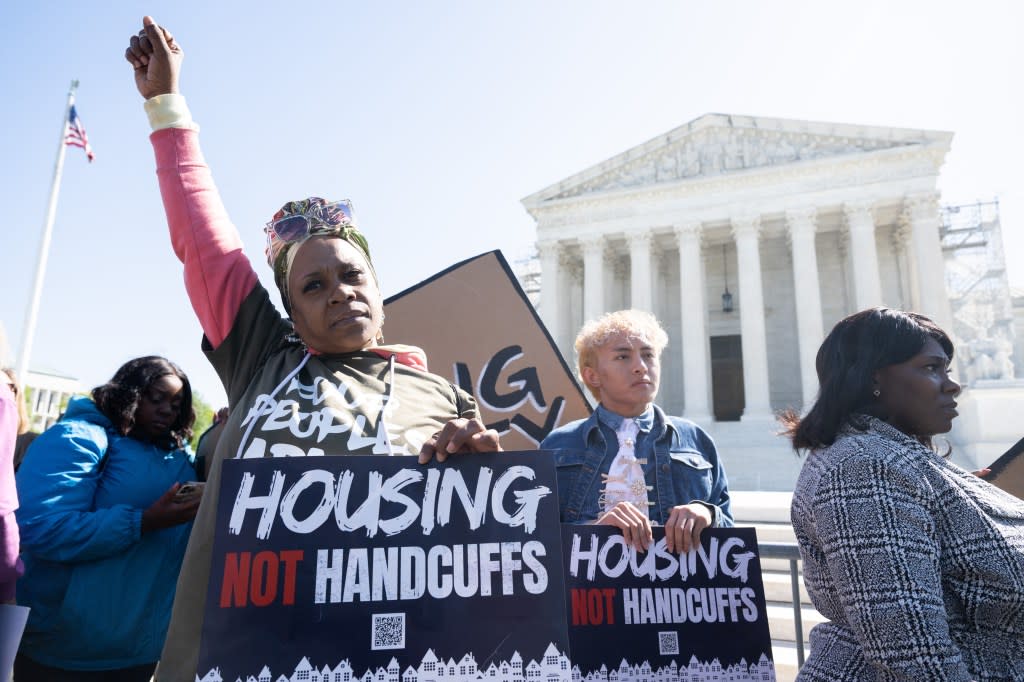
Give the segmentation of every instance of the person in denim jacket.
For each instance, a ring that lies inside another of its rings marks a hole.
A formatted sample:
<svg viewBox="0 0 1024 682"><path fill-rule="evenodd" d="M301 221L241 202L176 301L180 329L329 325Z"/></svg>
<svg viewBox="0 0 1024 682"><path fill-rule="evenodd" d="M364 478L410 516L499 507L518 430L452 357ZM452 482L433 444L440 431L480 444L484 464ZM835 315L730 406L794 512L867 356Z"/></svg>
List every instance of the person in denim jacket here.
<svg viewBox="0 0 1024 682"><path fill-rule="evenodd" d="M727 479L711 437L694 423L679 417L668 416L653 402L659 389L660 356L669 338L654 316L647 312L628 310L609 313L583 326L575 341L579 377L599 402L592 416L555 429L539 446L543 449L555 451L562 522L611 525L621 529L628 544L645 551L652 541L651 523L665 526L667 550L685 552L697 546L703 528L733 526Z"/></svg>

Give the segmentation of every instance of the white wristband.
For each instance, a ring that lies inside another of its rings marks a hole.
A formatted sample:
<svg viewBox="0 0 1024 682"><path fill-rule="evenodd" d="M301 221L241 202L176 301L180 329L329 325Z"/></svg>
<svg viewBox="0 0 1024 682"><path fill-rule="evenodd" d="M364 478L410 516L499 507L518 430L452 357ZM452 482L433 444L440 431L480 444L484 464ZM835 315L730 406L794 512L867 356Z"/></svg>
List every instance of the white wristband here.
<svg viewBox="0 0 1024 682"><path fill-rule="evenodd" d="M153 131L161 130L167 128L185 128L199 131L199 126L193 120L184 96L180 94L164 94L147 99L144 104L144 108L147 114Z"/></svg>

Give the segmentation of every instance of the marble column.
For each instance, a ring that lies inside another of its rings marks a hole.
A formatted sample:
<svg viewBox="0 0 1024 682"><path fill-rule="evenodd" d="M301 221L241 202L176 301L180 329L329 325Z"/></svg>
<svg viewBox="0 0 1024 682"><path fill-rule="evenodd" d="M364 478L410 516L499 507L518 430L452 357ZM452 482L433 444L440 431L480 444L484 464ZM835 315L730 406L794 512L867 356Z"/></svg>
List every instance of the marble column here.
<svg viewBox="0 0 1024 682"><path fill-rule="evenodd" d="M50 389L40 388L36 390L35 399L35 407L34 411L38 414L46 414L49 407L51 393Z"/></svg>
<svg viewBox="0 0 1024 682"><path fill-rule="evenodd" d="M43 388L36 388L34 395L34 406L32 413L33 430L44 431L51 425L49 409L52 397L51 390Z"/></svg>
<svg viewBox="0 0 1024 682"><path fill-rule="evenodd" d="M610 248L605 251L605 274L603 298L605 311L630 308L630 301L627 295L627 283L630 277L628 270L628 258L623 258L614 249Z"/></svg>
<svg viewBox="0 0 1024 682"><path fill-rule="evenodd" d="M604 260L605 238L600 235L580 239L580 245L583 256L584 272L583 303L583 323L598 318L604 311L604 290L605 286L604 267Z"/></svg>
<svg viewBox="0 0 1024 682"><path fill-rule="evenodd" d="M937 196L931 192L907 196L905 207L905 217L910 227L910 254L916 265L916 290L918 294L917 311L929 317L949 334L953 333L951 309L945 281L945 265L941 245Z"/></svg>
<svg viewBox="0 0 1024 682"><path fill-rule="evenodd" d="M856 310L861 310L882 304L881 283L875 235L875 225L870 202L854 202L843 206L849 232L850 250L850 257L854 281L854 302Z"/></svg>
<svg viewBox="0 0 1024 682"><path fill-rule="evenodd" d="M918 308L917 302L918 298L916 279L915 260L909 248L911 228L902 216L897 228L893 230L891 241L893 252L898 270L899 298L898 306L905 310L914 310Z"/></svg>
<svg viewBox="0 0 1024 682"><path fill-rule="evenodd" d="M583 304L583 272L582 263L579 257L570 253L564 247L561 252L560 267L560 279L559 290L565 298L559 300L560 313L558 333L555 337L556 343L561 350L564 357L571 363L574 356L574 340L578 329L582 326Z"/></svg>
<svg viewBox="0 0 1024 682"><path fill-rule="evenodd" d="M652 285L651 250L652 236L650 232L630 233L626 237L629 246L630 264L630 285L631 297L629 307L639 310L653 312Z"/></svg>
<svg viewBox="0 0 1024 682"><path fill-rule="evenodd" d="M800 365L803 408L806 412L812 405L818 390L818 382L815 366L817 350L823 338L823 324L819 275L815 245L816 225L816 212L814 208L801 208L785 212L791 249L797 328L798 355Z"/></svg>
<svg viewBox="0 0 1024 682"><path fill-rule="evenodd" d="M710 406L709 347L706 320L707 311L706 292L701 247L701 225L698 221L675 227L675 234L677 238L680 280L680 309L685 416L694 422L703 423L712 421Z"/></svg>
<svg viewBox="0 0 1024 682"><path fill-rule="evenodd" d="M540 315L551 336L557 340L559 335L559 309L562 298L559 292L561 279L560 267L561 255L561 248L558 240L549 240L537 243L538 254L541 270Z"/></svg>
<svg viewBox="0 0 1024 682"><path fill-rule="evenodd" d="M742 420L754 420L771 419L766 337L766 328L764 316L763 289L759 249L760 231L760 219L756 217L732 218L732 233L736 242L739 288L738 292L741 322L741 334L745 404Z"/></svg>

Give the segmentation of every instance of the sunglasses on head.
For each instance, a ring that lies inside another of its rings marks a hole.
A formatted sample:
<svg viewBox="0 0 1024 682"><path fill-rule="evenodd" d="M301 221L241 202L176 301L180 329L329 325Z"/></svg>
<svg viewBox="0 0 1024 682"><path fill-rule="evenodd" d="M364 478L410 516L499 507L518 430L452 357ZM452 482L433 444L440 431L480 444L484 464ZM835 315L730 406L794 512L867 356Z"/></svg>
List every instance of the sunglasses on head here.
<svg viewBox="0 0 1024 682"><path fill-rule="evenodd" d="M320 227L329 229L354 225L352 206L350 201L346 199L330 203L315 202L305 208L302 213L290 214L269 222L266 226L268 246L274 236L286 243L291 243L303 240Z"/></svg>

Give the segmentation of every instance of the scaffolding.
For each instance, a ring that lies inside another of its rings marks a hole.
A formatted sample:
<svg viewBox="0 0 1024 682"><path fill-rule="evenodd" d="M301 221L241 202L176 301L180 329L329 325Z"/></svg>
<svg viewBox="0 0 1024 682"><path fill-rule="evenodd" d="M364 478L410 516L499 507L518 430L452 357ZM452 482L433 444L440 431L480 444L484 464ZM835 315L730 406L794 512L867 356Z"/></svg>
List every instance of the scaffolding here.
<svg viewBox="0 0 1024 682"><path fill-rule="evenodd" d="M539 259L535 247L523 256L514 260L512 264L513 272L532 305L537 308L539 304L541 285L541 271Z"/></svg>
<svg viewBox="0 0 1024 682"><path fill-rule="evenodd" d="M945 262L945 279L954 325L953 333L956 339L959 376L965 385L974 386L980 381L1014 379L1015 372L1014 343L1015 338L1012 302L1007 275L997 200L969 204L945 206L940 209L940 235Z"/></svg>

